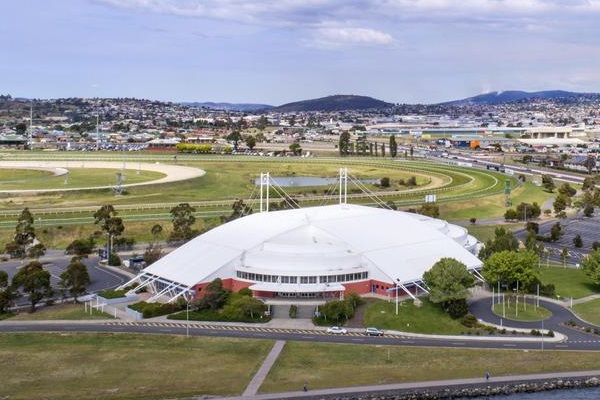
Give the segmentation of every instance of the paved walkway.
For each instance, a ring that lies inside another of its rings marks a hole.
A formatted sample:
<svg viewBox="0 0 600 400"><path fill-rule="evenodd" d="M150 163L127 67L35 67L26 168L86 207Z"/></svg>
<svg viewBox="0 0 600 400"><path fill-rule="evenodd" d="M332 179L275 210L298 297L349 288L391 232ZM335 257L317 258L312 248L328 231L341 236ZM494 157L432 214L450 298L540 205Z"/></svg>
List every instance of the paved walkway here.
<svg viewBox="0 0 600 400"><path fill-rule="evenodd" d="M359 394L390 392L413 391L420 389L439 389L457 387L484 387L510 383L540 381L559 379L571 379L596 377L600 376L600 370L593 370L589 371L585 371L554 373L503 376L497 377L490 377L488 381L483 377L462 379L414 382L395 384L351 387L311 390L309 386L307 391L300 390L298 391L269 394L247 395L218 398L221 400L254 400L277 399L308 398L318 398L321 396L352 395L354 399ZM201 397L198 400L205 398Z"/></svg>
<svg viewBox="0 0 600 400"><path fill-rule="evenodd" d="M253 396L257 394L259 389L270 370L277 359L285 344L285 341L279 340L275 342L275 343L272 349L265 359L263 363L247 387L242 396L243 397Z"/></svg>

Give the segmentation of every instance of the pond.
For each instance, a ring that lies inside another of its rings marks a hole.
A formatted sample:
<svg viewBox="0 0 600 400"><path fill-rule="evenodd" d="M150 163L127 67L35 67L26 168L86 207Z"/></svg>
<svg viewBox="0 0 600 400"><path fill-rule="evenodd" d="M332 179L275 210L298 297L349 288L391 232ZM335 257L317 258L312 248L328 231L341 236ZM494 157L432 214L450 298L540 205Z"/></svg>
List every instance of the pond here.
<svg viewBox="0 0 600 400"><path fill-rule="evenodd" d="M316 177L304 176L282 177L275 177L271 176L270 179L273 183L275 183L281 187L297 187L318 186L337 185L339 182L339 178L335 177L330 178ZM379 179L364 179L359 181L366 184L372 184L379 183ZM254 181L254 185L260 185L260 178L256 178Z"/></svg>

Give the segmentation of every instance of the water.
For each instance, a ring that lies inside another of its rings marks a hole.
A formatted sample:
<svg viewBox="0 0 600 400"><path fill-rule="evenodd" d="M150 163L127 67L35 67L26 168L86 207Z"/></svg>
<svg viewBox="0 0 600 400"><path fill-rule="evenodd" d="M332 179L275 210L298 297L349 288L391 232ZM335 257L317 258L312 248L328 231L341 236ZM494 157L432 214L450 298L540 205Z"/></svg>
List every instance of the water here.
<svg viewBox="0 0 600 400"><path fill-rule="evenodd" d="M600 399L600 387L594 387L592 388L587 388L567 389L529 393L523 393L510 395L486 396L471 398L456 398L453 400L595 400Z"/></svg>
<svg viewBox="0 0 600 400"><path fill-rule="evenodd" d="M308 177L310 176L295 176L293 177L270 177L271 180L281 187L295 187L318 186L325 186L339 183L339 178ZM363 183L377 183L380 181L376 179L366 179L362 180L359 180ZM260 177L254 180L254 185L260 185Z"/></svg>

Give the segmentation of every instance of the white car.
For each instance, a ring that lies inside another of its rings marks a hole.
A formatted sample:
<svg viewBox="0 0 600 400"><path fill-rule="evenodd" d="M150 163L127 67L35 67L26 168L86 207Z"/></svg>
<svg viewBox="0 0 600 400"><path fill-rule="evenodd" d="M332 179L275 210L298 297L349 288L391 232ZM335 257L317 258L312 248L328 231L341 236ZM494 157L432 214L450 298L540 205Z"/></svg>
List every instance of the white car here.
<svg viewBox="0 0 600 400"><path fill-rule="evenodd" d="M365 334L368 336L384 336L384 331L374 327L369 327L365 329Z"/></svg>
<svg viewBox="0 0 600 400"><path fill-rule="evenodd" d="M327 333L336 334L347 334L347 330L344 328L337 326L334 326L327 328Z"/></svg>

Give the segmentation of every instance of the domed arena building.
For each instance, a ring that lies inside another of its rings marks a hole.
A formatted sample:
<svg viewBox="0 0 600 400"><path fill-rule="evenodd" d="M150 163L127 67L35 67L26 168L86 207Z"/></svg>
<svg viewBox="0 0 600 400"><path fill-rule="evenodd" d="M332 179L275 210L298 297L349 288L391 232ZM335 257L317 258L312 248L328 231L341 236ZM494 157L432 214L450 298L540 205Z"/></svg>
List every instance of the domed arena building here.
<svg viewBox="0 0 600 400"><path fill-rule="evenodd" d="M135 291L145 287L153 294L149 301L174 301L181 296L201 297L203 288L216 278L220 278L225 288L235 291L248 287L255 296L267 300L310 299L324 301L351 293L389 296L395 292L412 296L419 291L428 292L422 281L423 273L443 257L451 257L463 263L477 276L482 263L476 256L480 243L462 227L440 220L417 214L340 202L340 204L250 214L215 228L199 236L142 270L134 279L122 287L137 284Z"/></svg>

